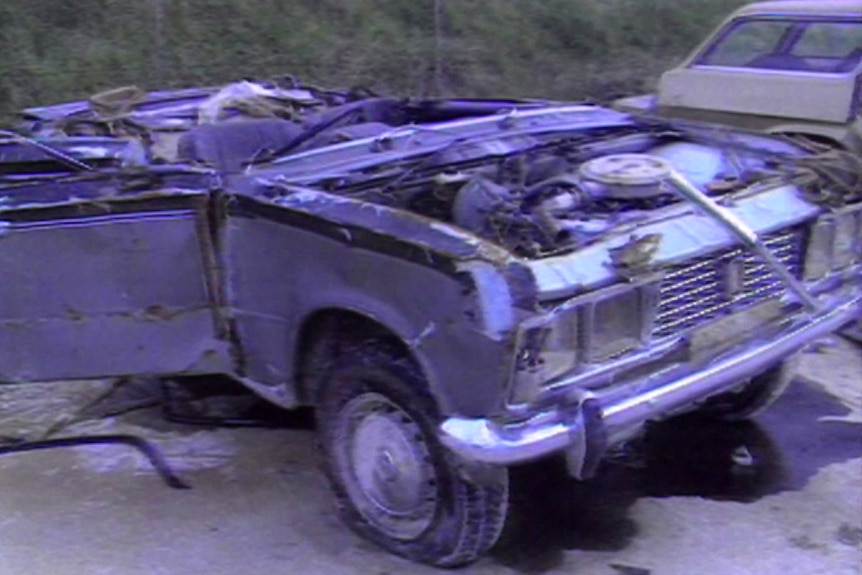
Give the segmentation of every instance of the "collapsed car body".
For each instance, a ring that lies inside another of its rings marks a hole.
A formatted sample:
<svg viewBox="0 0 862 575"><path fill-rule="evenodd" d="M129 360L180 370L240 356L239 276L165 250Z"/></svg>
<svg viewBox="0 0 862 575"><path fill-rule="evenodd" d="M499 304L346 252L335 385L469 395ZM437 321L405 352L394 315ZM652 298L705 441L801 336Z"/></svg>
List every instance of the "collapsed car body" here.
<svg viewBox="0 0 862 575"><path fill-rule="evenodd" d="M283 155L300 147L318 146L328 143L314 137L323 131L331 143L372 135L395 125L430 122L491 113L506 109L522 109L543 105L543 101L511 100L456 100L424 103L426 109L417 104L398 108L362 86L345 89L329 89L303 84L291 75L266 81L244 80L223 85L146 92L136 86L126 86L95 94L86 100L25 109L20 112L18 132L35 138L106 137L138 142L149 163L167 163L187 160L202 161L223 172L238 169L242 164L268 156ZM195 128L195 150L180 147L181 136Z"/></svg>
<svg viewBox="0 0 862 575"><path fill-rule="evenodd" d="M497 540L507 506L507 466L557 453L565 455L573 477L590 477L606 452L638 432L646 422L697 409L719 417L746 417L768 405L788 382L790 357L804 346L854 320L862 311L862 199L858 169L841 155L819 160L789 143L765 136L643 120L591 105L453 101L419 102L362 97L300 121L268 119L266 145L237 143L255 121L190 128L181 135L173 162L156 161L139 142L95 137L35 140L9 135L0 148L0 259L6 280L0 287L0 377L11 382L137 374L229 374L279 406L316 405L326 469L344 519L353 529L395 553L435 565L456 565L474 560Z"/></svg>

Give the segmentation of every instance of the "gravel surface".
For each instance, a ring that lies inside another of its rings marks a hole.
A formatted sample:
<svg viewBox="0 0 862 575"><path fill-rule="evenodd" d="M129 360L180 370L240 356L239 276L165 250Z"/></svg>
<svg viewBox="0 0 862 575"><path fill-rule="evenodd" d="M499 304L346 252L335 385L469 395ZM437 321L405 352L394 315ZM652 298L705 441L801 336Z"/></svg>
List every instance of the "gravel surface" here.
<svg viewBox="0 0 862 575"><path fill-rule="evenodd" d="M152 441L192 490L169 489L159 480L146 456L126 445L94 445L0 456L0 575L139 575L323 573L350 574L440 573L436 570L397 559L356 537L339 523L320 469L314 434L307 415L288 416L280 429L204 428L166 422L153 404L160 399L152 382L68 382L60 384L0 386L0 436L33 439L81 434L134 434ZM781 401L754 422L710 425L690 417L656 426L641 440L612 455L597 478L582 484L567 479L557 461L536 463L513 471L513 504L517 512L504 544L474 565L458 571L465 574L580 573L591 575L691 575L698 573L809 575L856 575L862 571L862 355L860 347L838 337L805 354L796 379Z"/></svg>

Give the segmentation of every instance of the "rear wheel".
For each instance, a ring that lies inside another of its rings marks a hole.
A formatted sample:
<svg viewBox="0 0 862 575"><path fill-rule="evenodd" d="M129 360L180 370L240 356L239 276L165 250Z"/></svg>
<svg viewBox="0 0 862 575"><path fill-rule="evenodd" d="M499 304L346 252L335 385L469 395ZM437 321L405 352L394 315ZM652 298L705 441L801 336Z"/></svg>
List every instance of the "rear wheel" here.
<svg viewBox="0 0 862 575"><path fill-rule="evenodd" d="M500 535L508 503L508 474L504 467L482 474L482 482L478 483L463 477L454 458L437 440L436 430L439 419L434 404L414 363L407 358L374 345L367 345L343 357L325 378L318 407L319 425L327 473L343 520L358 533L393 552L413 560L439 566L455 566L473 561L492 546Z"/></svg>

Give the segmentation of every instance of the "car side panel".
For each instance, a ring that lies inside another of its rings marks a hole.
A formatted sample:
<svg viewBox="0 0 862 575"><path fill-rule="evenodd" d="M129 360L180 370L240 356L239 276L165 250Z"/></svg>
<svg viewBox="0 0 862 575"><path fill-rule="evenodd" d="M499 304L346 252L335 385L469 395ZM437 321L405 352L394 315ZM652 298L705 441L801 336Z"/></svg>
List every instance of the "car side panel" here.
<svg viewBox="0 0 862 575"><path fill-rule="evenodd" d="M41 209L33 208L0 214L0 274L0 380L23 381L86 378L118 375L220 371L228 367L228 348L220 336L211 283L207 276L206 195L163 201L127 199Z"/></svg>

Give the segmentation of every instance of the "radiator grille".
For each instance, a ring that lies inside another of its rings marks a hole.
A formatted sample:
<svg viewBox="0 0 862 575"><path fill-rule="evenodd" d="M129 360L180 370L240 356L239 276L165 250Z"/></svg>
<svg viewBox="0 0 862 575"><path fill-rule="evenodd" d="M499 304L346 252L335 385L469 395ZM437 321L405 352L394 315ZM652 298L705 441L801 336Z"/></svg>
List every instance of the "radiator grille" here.
<svg viewBox="0 0 862 575"><path fill-rule="evenodd" d="M743 247L737 247L708 255L671 267L660 286L657 314L652 336L662 337L690 329L711 320L784 293L786 287L780 278L753 254ZM766 236L764 242L780 261L787 266L794 276L800 277L804 255L804 229L794 228Z"/></svg>

